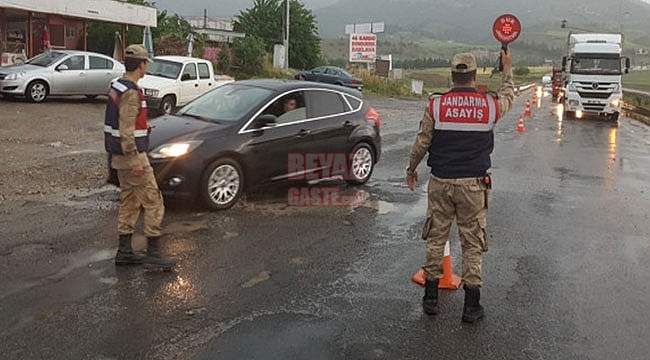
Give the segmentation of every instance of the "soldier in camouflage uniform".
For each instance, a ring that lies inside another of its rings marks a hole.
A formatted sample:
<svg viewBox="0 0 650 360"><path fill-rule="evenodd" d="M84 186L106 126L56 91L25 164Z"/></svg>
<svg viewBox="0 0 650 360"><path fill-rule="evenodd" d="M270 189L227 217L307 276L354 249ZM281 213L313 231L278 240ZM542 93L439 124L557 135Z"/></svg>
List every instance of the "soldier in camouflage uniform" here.
<svg viewBox="0 0 650 360"><path fill-rule="evenodd" d="M455 55L451 63L451 75L454 86L448 93L432 95L423 115L410 155L406 178L407 185L413 192L418 178L416 169L426 153L430 153L427 163L431 168L431 177L428 184L428 207L422 236L426 241L426 262L423 268L426 274L423 309L426 314L437 314L439 280L443 275L443 261L445 245L449 238L452 222L456 219L462 250L462 275L465 300L462 321L472 323L484 316L484 311L480 303L480 289L483 283L481 274L483 253L488 250L486 230L486 221L491 181L488 171L491 166L490 156L494 145L493 129L499 119L510 110L514 97L514 87L511 63L511 52L501 51L503 67L502 83L498 94L483 94L476 91L476 60L470 52Z"/></svg>
<svg viewBox="0 0 650 360"><path fill-rule="evenodd" d="M119 247L115 259L117 265L143 264L147 268L169 269L176 264L176 259L163 257L160 250L161 225L164 214L164 202L147 156L150 128L147 121L146 99L136 82L145 75L150 60L146 49L140 44L126 47L125 65L126 71L123 77L111 84L106 110L104 129L106 150L110 155L112 166L117 172L121 193L121 203L118 216ZM144 209L144 232L147 238L147 252L146 256L135 253L131 244L135 226L140 216L141 209Z"/></svg>

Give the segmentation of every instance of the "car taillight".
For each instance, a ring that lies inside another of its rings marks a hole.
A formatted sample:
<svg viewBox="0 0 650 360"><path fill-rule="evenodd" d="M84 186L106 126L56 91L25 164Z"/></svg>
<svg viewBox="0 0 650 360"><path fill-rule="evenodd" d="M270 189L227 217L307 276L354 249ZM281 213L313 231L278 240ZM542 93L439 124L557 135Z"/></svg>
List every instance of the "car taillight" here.
<svg viewBox="0 0 650 360"><path fill-rule="evenodd" d="M356 84L358 81L357 79L351 79L350 83Z"/></svg>
<svg viewBox="0 0 650 360"><path fill-rule="evenodd" d="M381 125L381 120L378 112L372 107L370 107L365 115L365 119L369 121L374 121L376 127L379 129Z"/></svg>

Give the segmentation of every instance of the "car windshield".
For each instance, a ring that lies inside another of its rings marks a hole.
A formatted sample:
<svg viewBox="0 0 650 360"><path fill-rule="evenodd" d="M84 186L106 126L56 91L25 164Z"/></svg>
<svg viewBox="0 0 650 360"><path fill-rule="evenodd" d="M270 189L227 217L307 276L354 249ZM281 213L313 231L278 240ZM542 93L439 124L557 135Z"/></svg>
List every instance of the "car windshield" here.
<svg viewBox="0 0 650 360"><path fill-rule="evenodd" d="M37 66L47 67L53 64L65 56L66 56L66 53L52 51L50 52L45 52L34 57L26 61L25 63Z"/></svg>
<svg viewBox="0 0 650 360"><path fill-rule="evenodd" d="M177 79L182 67L182 64L176 62L158 59L154 58L153 63L150 63L147 68L147 75L155 76L172 79Z"/></svg>
<svg viewBox="0 0 650 360"><path fill-rule="evenodd" d="M199 97L178 111L177 115L184 116L188 116L208 121L219 122L234 122L240 120L250 111L261 104L267 98L274 92L268 89L248 86L233 83L229 84L223 85Z"/></svg>

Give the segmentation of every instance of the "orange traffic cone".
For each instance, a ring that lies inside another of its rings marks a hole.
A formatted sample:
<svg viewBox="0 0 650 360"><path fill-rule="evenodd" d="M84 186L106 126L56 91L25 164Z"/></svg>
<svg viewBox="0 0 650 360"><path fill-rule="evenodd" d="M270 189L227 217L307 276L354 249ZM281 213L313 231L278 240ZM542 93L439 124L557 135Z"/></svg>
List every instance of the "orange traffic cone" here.
<svg viewBox="0 0 650 360"><path fill-rule="evenodd" d="M524 126L523 117L523 115L520 115L518 125L516 129L516 131L521 132L525 132L526 130Z"/></svg>
<svg viewBox="0 0 650 360"><path fill-rule="evenodd" d="M438 288L446 289L450 289L454 290L459 288L462 280L462 278L452 273L452 269L450 253L449 248L449 242L448 240L445 246L445 251L443 261L443 277L439 279L439 284ZM426 278L426 274L423 269L419 269L412 277L412 281L422 286L426 285L425 284Z"/></svg>
<svg viewBox="0 0 650 360"><path fill-rule="evenodd" d="M443 277L439 281L439 288L448 289L459 289L462 279L462 278L457 275L453 274L452 269L451 259L450 252L449 241L447 241L444 252L443 265Z"/></svg>
<svg viewBox="0 0 650 360"><path fill-rule="evenodd" d="M534 91L532 99L532 103L536 103L537 101L537 93L535 92Z"/></svg>
<svg viewBox="0 0 650 360"><path fill-rule="evenodd" d="M425 284L426 279L426 275L423 269L421 267L412 277L412 281L422 286L426 285Z"/></svg>
<svg viewBox="0 0 650 360"><path fill-rule="evenodd" d="M530 102L527 99L525 110L525 116L531 116Z"/></svg>

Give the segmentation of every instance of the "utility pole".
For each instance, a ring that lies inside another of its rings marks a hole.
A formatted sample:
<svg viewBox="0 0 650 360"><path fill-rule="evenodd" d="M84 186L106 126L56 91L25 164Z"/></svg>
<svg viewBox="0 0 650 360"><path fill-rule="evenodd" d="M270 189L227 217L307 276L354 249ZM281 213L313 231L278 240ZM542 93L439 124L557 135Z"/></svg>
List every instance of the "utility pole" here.
<svg viewBox="0 0 650 360"><path fill-rule="evenodd" d="M290 23L289 19L290 17L289 4L290 0L285 0L285 6L286 10L285 19L285 23L286 29L285 27L284 46L285 55L284 60L284 68L287 69L290 67L288 66L289 60L289 33Z"/></svg>

